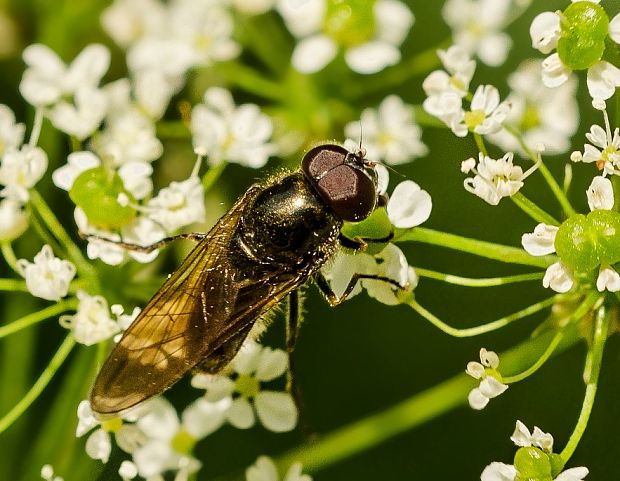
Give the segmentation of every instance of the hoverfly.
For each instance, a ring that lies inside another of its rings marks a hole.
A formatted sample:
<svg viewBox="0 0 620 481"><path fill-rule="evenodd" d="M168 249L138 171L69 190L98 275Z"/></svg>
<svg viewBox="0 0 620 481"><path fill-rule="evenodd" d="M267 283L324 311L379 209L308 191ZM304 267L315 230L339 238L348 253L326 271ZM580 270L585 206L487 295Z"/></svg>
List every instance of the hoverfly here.
<svg viewBox="0 0 620 481"><path fill-rule="evenodd" d="M340 233L344 221L358 222L368 217L379 203L376 164L365 159L363 148L354 153L337 144L318 145L306 153L298 170L252 186L215 225L208 234L184 235L199 241L181 265L166 281L126 331L105 362L96 379L90 395L91 409L100 416L116 415L166 390L192 369L214 374L224 368L233 358L259 318L312 277L332 306L345 299L360 278L373 278L387 281L400 288L394 280L361 274L355 276L340 298L333 292L319 270L341 245L361 249L365 243L344 238ZM289 339L289 349L294 341L294 333ZM148 248L161 247L161 242Z"/></svg>

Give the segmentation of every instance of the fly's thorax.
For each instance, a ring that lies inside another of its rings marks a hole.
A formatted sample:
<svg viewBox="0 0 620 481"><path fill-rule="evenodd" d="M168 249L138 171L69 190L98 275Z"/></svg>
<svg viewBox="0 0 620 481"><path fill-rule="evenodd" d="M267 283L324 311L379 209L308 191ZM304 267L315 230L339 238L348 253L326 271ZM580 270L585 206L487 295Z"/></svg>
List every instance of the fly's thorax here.
<svg viewBox="0 0 620 481"><path fill-rule="evenodd" d="M236 236L241 247L247 256L262 264L276 264L294 267L305 266L323 262L334 250L342 222L326 205L309 184L307 180L300 171L278 179L266 185L264 189L244 211Z"/></svg>

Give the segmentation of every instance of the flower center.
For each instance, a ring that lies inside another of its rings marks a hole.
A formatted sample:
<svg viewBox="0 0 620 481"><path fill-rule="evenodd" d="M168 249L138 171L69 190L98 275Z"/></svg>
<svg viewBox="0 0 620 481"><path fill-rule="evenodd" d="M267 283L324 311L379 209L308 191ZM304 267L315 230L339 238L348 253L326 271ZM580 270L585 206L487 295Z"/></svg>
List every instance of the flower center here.
<svg viewBox="0 0 620 481"><path fill-rule="evenodd" d="M260 385L258 380L252 376L242 374L236 379L235 386L237 392L242 396L248 398L252 398L256 396L260 390Z"/></svg>
<svg viewBox="0 0 620 481"><path fill-rule="evenodd" d="M190 454L192 451L196 443L196 439L189 433L185 429L180 429L174 436L171 441L171 445L174 450L178 453L183 454Z"/></svg>
<svg viewBox="0 0 620 481"><path fill-rule="evenodd" d="M376 30L376 26L373 9L375 4L375 0L329 0L324 22L324 32L339 44L348 47L358 45L366 42L373 38Z"/></svg>
<svg viewBox="0 0 620 481"><path fill-rule="evenodd" d="M114 433L119 431L123 424L123 420L119 417L117 417L106 421L103 421L101 424L102 429L107 432L111 432Z"/></svg>
<svg viewBox="0 0 620 481"><path fill-rule="evenodd" d="M485 119L485 115L484 111L479 109L480 110L476 110L465 112L464 117L464 121L469 130L473 130L477 126L481 124Z"/></svg>
<svg viewBox="0 0 620 481"><path fill-rule="evenodd" d="M537 127L541 125L541 120L536 106L532 104L527 104L520 123L520 129L523 131L527 131Z"/></svg>

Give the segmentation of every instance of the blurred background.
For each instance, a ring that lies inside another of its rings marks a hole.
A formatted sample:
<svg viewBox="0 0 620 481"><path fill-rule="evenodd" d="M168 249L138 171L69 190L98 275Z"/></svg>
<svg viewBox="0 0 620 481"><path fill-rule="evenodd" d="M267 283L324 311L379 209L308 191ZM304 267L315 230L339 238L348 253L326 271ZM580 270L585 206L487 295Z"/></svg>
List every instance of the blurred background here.
<svg viewBox="0 0 620 481"><path fill-rule="evenodd" d="M480 346L500 352L525 340L544 316L543 312L495 333L472 339L453 339L438 331L407 307L387 307L362 294L336 308L329 308L313 286L304 289L306 317L295 355L308 423L315 433L326 433L386 408L463 371L468 361L477 359ZM512 387L480 413L463 406L360 454L313 474L316 480L475 480L490 461L512 462L514 447L509 439L517 419L552 433L561 448L571 433L581 405L584 388L581 377L585 348L579 345L549 361L535 376ZM116 449L107 467L89 459L84 452L84 439L75 439L77 402L85 397L94 374L95 347L79 346L40 398L8 431L0 435L0 480L29 481L39 479L40 466L49 462L65 480L116 480L121 453ZM110 2L99 0L0 0L0 103L10 105L19 120L31 126L33 112L17 92L24 66L20 55L24 47L36 41L50 46L65 60L71 59L86 45L95 41L108 45L114 54L107 81L125 76L124 55L103 32L98 18ZM459 162L478 153L472 138L458 139L445 128L424 128L423 141L430 147L428 156L398 167L399 172L418 183L433 196L433 212L425 227L519 247L522 233L532 231L535 224L509 201L494 208L464 191ZM418 301L455 327L473 326L511 313L550 295L538 282L483 289L449 286L424 278L416 290ZM599 393L588 429L570 465L590 468L590 479L618 479L620 448L616 433L620 431L619 344L614 336L606 351ZM0 341L0 415L6 412L23 396L54 353L66 332L52 319ZM337 104L345 110L339 119L324 125L315 118L322 112L306 112L307 124L297 123L310 140L341 139L344 122L357 119L363 107L376 106L388 93L396 93L409 103L419 105L425 97L421 87L426 71L384 91L365 90L359 75L329 71L320 77L326 97L325 109ZM257 426L245 432L226 426L200 443L195 455L205 464L197 479L206 480L240 472L261 454L277 455L305 441L299 430L280 436ZM472 277L498 276L533 271L425 245L401 244L411 265ZM546 0L534 4L507 29L515 42L505 65L493 70L479 63L473 85L492 82L504 96L508 93L506 78L523 59L540 57L531 47L528 31L533 17L542 10L564 9L567 2ZM282 167L296 168L300 152L292 152L289 158L273 159L260 172L231 164L208 195L207 214L212 224L252 182ZM449 42L450 31L441 17L442 1L406 1L417 19L402 49L404 59ZM50 158L50 168L38 187L75 238L73 207L66 194L53 186L48 172L64 163L70 150L66 137L46 124L39 142ZM190 138L162 138L166 154L154 164L156 188L187 176L194 161ZM98 262L110 303L119 302L131 309L157 290L157 275L140 298L117 287L135 266L110 267ZM206 85L218 83L217 71L195 70L186 88L172 103L166 118L179 119L179 102L199 103ZM46 305L26 292L1 296L1 324ZM581 123L572 149L581 149L590 124L601 121L591 107L582 76L579 88ZM594 172L583 164L575 167L571 199L579 210L587 210L585 190ZM539 175L530 177L523 192L542 206L556 205ZM188 245L176 245L157 261L157 272L170 272L180 262ZM40 248L41 240L30 230L14 246L19 257L31 258ZM171 390L168 396L179 409L198 395L186 379ZM264 339L266 345L283 346L284 324L280 312ZM231 85L236 102L257 102L269 111L269 103ZM547 165L560 179L567 155L547 158ZM288 54L293 48L291 37L279 46ZM282 22L273 11L265 15L271 22ZM5 265L0 265L1 278L12 275ZM265 20L259 16L250 20L259 28ZM345 79L330 85L329 77ZM250 54L243 61L256 63Z"/></svg>

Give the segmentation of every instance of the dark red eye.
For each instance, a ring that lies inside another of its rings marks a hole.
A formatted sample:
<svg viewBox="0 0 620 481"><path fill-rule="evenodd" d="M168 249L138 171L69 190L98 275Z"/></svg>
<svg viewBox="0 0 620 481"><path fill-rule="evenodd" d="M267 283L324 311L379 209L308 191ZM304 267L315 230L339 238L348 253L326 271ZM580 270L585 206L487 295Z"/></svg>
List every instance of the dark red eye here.
<svg viewBox="0 0 620 481"><path fill-rule="evenodd" d="M362 159L341 146L333 144L327 144L313 148L303 158L301 168L304 173L326 204L342 219L346 221L357 222L363 220L371 214L375 207L377 200L377 192L376 183L367 172Z"/></svg>

